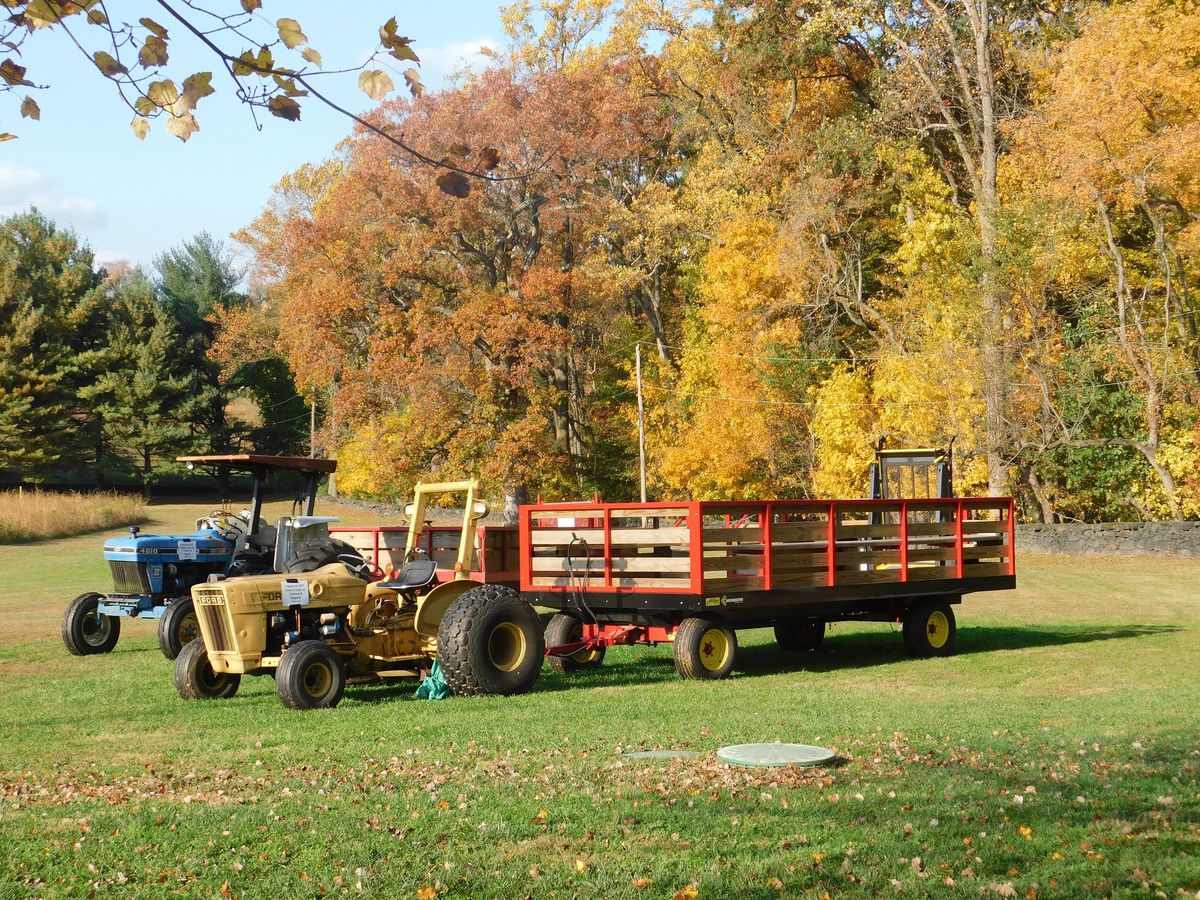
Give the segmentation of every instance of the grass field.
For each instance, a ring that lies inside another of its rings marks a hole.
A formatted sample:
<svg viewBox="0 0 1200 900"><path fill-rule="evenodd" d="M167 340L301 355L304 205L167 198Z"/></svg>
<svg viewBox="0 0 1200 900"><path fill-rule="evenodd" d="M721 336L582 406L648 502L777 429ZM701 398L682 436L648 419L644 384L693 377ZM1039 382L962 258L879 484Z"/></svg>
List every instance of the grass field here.
<svg viewBox="0 0 1200 900"><path fill-rule="evenodd" d="M221 703L179 701L150 623L128 623L114 654L81 659L68 656L58 637L58 618L70 597L108 582L97 535L0 549L0 736L0 897L182 894L205 897L287 897L345 893L390 897L670 897L889 896L1197 897L1200 888L1200 561L1021 558L1018 591L968 598L958 610L960 655L943 660L907 660L898 635L887 625L837 626L820 653L799 661L777 652L767 632L743 632L739 671L724 683L682 682L673 672L669 648L613 650L601 670L566 677L545 671L534 693L516 698L413 701L412 684L350 689L337 709L301 714L281 709L270 679L247 679L237 697ZM750 770L724 766L712 756L653 764L622 759L623 750L664 747L710 751L726 743L775 740L823 744L839 751L838 764L815 770ZM153 506L147 530L181 528L203 509Z"/></svg>

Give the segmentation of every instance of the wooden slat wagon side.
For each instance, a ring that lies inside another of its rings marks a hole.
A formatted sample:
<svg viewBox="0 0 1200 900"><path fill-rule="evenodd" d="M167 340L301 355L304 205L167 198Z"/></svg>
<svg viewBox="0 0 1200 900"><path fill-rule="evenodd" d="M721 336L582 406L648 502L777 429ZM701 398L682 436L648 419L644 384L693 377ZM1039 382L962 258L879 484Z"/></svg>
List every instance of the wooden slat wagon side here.
<svg viewBox="0 0 1200 900"><path fill-rule="evenodd" d="M916 655L948 655L954 648L955 619L951 607L969 593L1015 586L1014 511L1012 498L950 498L902 500L798 500L661 503L576 503L528 505L520 510L520 589L530 602L560 610L546 631L552 664L565 669L598 664L606 647L626 643L674 642L677 669L688 677L721 677L733 669L737 628L773 626L782 647L799 650L816 648L828 622L854 619L903 622L906 646Z"/></svg>

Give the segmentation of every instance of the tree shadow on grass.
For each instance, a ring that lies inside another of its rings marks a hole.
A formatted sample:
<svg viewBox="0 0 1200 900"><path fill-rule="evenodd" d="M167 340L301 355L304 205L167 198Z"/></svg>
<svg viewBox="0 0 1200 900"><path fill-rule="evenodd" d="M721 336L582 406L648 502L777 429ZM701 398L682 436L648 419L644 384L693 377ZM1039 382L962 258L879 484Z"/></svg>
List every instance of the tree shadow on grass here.
<svg viewBox="0 0 1200 900"><path fill-rule="evenodd" d="M819 650L810 653L788 654L773 645L740 648L738 670L744 674L761 675L796 669L811 671L828 671L870 667L909 659L898 628L895 633L863 633L848 635L830 634ZM1070 626L1058 628L1026 628L1003 626L972 626L958 629L956 656L1005 651L1043 648L1101 641L1133 639L1182 631L1181 625L1141 625L1136 626Z"/></svg>
<svg viewBox="0 0 1200 900"><path fill-rule="evenodd" d="M735 674L742 676L778 675L793 671L824 672L875 667L910 660L898 631L829 635L820 650L810 653L787 653L772 644L739 647ZM976 626L961 628L957 634L957 655L1041 648L1102 641L1140 638L1182 631L1181 625L1147 625L1143 626L1089 626L1033 629L1016 627ZM582 688L613 688L678 681L670 646L661 644L655 653L634 655L626 647L611 648L600 668L564 673L544 669L533 691L539 694ZM371 703L413 699L418 680L406 679L383 685L350 686L347 697L357 702Z"/></svg>

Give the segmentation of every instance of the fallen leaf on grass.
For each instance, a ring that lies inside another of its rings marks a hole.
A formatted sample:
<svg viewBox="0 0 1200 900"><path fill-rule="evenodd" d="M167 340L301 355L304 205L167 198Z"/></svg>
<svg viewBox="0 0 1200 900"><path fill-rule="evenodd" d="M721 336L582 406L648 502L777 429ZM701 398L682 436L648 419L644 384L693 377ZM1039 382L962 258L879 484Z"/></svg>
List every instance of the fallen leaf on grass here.
<svg viewBox="0 0 1200 900"><path fill-rule="evenodd" d="M643 890L653 883L653 879L640 876L633 878L631 883L634 888L639 891Z"/></svg>
<svg viewBox="0 0 1200 900"><path fill-rule="evenodd" d="M699 895L698 887L694 883L686 886L677 891L673 896L673 900L695 900Z"/></svg>
<svg viewBox="0 0 1200 900"><path fill-rule="evenodd" d="M430 886L423 886L416 891L417 900L433 900L436 896L437 892L435 888Z"/></svg>

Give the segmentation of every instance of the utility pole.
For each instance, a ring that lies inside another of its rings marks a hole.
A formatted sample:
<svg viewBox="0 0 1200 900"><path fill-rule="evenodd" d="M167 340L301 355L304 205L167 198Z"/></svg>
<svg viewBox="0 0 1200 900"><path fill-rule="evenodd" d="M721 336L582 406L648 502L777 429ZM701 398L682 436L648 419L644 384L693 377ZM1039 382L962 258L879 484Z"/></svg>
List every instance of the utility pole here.
<svg viewBox="0 0 1200 900"><path fill-rule="evenodd" d="M639 451L640 485L640 498L643 503L647 502L646 477L645 434L644 408L642 386L642 376L640 342L636 342L635 347L635 360L637 395L638 417Z"/></svg>
<svg viewBox="0 0 1200 900"><path fill-rule="evenodd" d="M315 392L310 403L310 457L316 458L315 442L316 428L316 415Z"/></svg>

